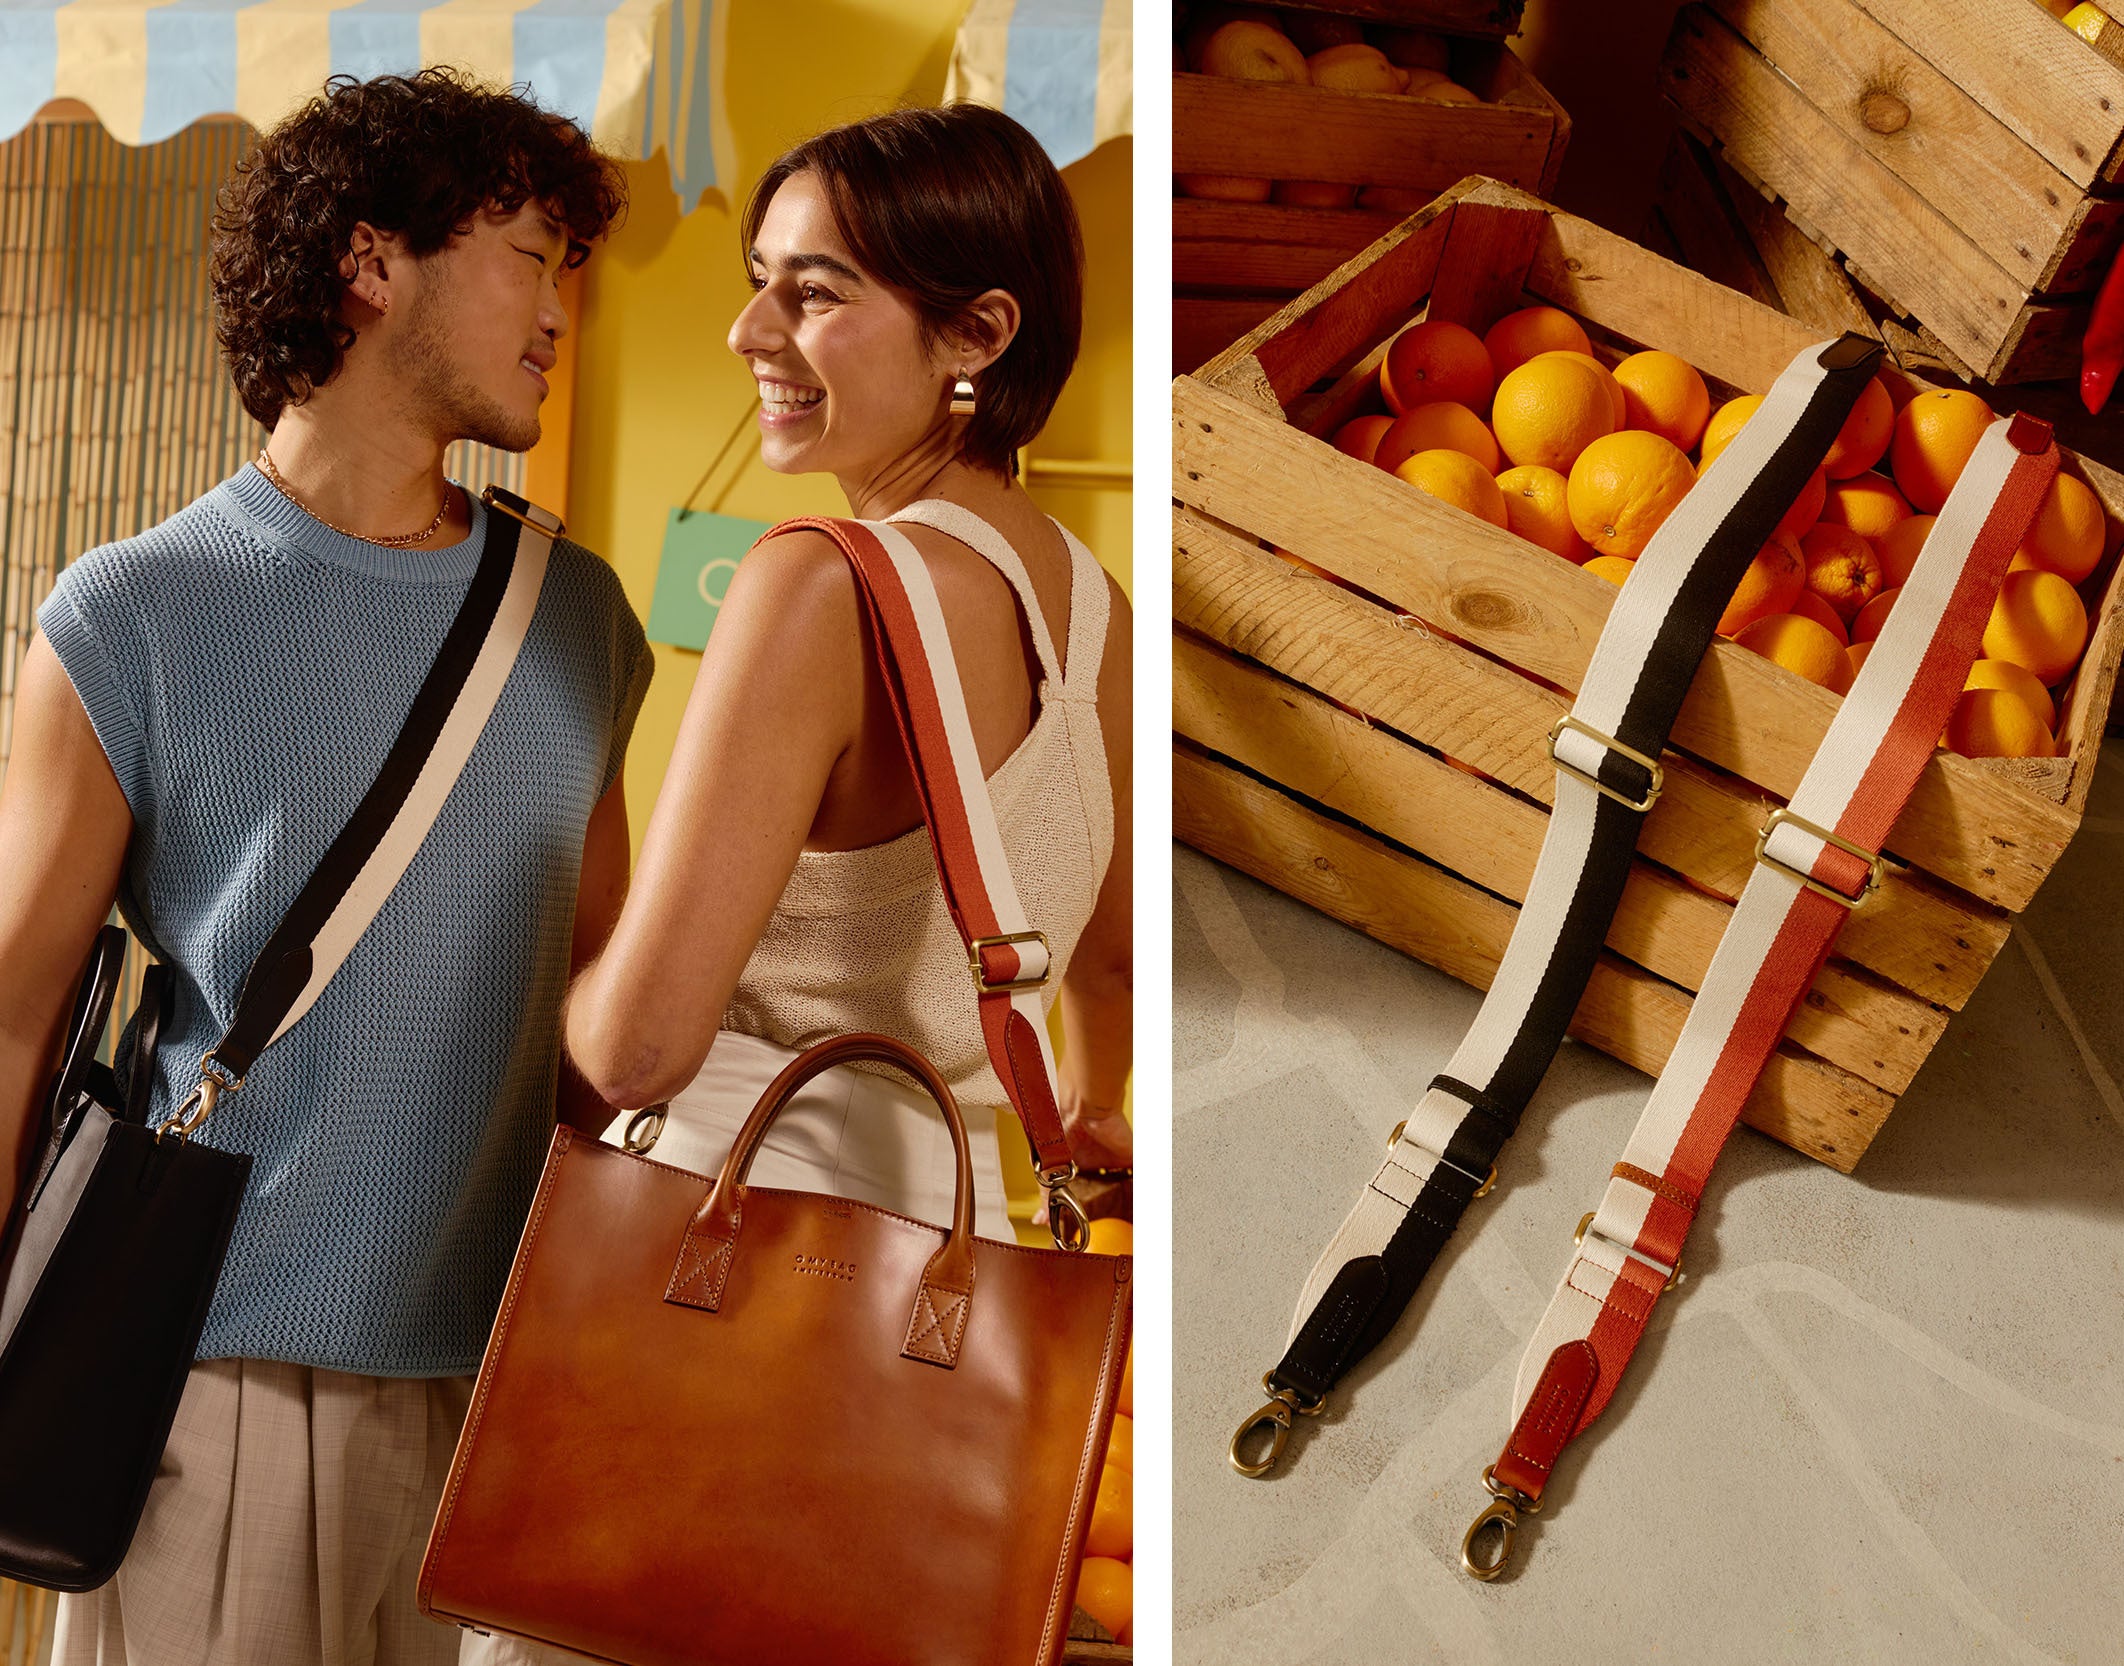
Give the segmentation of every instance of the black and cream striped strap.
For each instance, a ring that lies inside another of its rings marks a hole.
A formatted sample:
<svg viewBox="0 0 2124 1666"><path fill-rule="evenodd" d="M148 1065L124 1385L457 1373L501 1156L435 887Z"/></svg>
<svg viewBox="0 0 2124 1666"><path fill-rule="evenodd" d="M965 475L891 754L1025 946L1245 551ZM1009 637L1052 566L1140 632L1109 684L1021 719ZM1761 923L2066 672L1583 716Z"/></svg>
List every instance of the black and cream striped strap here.
<svg viewBox="0 0 2124 1666"><path fill-rule="evenodd" d="M248 971L234 1016L224 1036L201 1061L201 1081L163 1130L185 1138L204 1124L222 1094L239 1090L252 1063L310 1010L411 864L467 762L510 676L539 603L553 541L565 528L557 517L496 486L481 496L489 514L484 548L469 590L377 776Z"/></svg>
<svg viewBox="0 0 2124 1666"><path fill-rule="evenodd" d="M1614 601L1570 712L1550 734L1558 770L1554 805L1532 880L1497 975L1467 1036L1397 1132L1384 1161L1315 1265L1299 1299L1285 1355L1263 1380L1271 1398L1233 1437L1230 1461L1245 1475L1265 1474L1281 1453L1294 1415L1317 1412L1334 1384L1392 1329L1471 1201L1490 1190L1500 1153L1563 1038L1620 900L1643 819L1662 789L1660 752L1722 614L1747 568L1823 459L1875 369L1881 344L1850 334L1800 354L1779 377L1753 416L1656 532ZM1269 1449L1256 1461L1241 1450L1263 1430Z"/></svg>

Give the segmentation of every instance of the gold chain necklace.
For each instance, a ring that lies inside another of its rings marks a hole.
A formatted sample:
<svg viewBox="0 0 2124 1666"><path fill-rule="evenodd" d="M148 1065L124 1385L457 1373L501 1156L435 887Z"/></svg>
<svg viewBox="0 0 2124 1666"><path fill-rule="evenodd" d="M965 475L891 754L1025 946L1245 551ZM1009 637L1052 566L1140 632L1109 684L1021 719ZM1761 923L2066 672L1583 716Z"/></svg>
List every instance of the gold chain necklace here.
<svg viewBox="0 0 2124 1666"><path fill-rule="evenodd" d="M353 532L324 517L289 486L280 474L266 450L262 449L256 462L263 474L282 494L322 524L346 537L387 547L407 547L421 542L430 537L441 527L450 502L450 490L446 482L441 504L433 521L421 531L405 535L377 536Z"/></svg>

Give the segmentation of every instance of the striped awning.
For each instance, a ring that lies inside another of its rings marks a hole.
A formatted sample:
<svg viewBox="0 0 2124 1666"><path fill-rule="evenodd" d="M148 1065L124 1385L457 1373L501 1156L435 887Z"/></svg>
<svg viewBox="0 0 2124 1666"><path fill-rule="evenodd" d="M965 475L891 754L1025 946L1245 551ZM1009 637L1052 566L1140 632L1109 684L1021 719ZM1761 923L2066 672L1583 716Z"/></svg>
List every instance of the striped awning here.
<svg viewBox="0 0 2124 1666"><path fill-rule="evenodd" d="M207 116L232 114L267 129L337 73L364 78L442 64L458 66L498 85L524 84L541 107L568 116L613 155L636 160L664 151L684 211L718 181L717 155L729 156L720 86L723 54L717 0L0 0L0 140L16 134L50 100L71 98L87 105L115 138L132 145L155 144Z"/></svg>
<svg viewBox="0 0 2124 1666"><path fill-rule="evenodd" d="M1111 138L1132 132L1132 25L1130 0L972 0L956 38L945 94L947 102L962 99L998 107L1025 125L1039 139L1058 168L1069 165Z"/></svg>

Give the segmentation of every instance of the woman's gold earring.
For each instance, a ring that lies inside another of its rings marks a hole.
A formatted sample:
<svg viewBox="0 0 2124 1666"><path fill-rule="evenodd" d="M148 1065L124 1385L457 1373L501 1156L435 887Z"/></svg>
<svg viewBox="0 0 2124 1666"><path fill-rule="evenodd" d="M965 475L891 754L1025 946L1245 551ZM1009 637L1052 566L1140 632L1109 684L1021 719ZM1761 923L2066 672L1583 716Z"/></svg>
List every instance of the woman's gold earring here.
<svg viewBox="0 0 2124 1666"><path fill-rule="evenodd" d="M956 417L972 417L976 410L976 392L972 381L962 374L955 380L949 407L950 414Z"/></svg>

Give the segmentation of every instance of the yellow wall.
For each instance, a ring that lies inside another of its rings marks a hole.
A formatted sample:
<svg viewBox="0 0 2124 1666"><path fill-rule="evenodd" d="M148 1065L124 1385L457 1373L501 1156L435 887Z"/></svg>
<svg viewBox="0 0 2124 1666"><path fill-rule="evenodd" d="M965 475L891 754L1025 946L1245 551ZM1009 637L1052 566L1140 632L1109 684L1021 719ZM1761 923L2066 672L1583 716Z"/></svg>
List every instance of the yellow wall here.
<svg viewBox="0 0 2124 1666"><path fill-rule="evenodd" d="M746 429L696 505L762 520L847 510L830 476L783 477L761 468L749 415L753 385L748 369L724 345L729 323L748 299L734 218L753 179L787 146L825 127L906 103L938 102L964 0L840 0L823 6L730 6L725 87L739 175L681 220L662 158L629 165L632 210L626 226L588 263L582 308L570 341L579 354L569 513L571 534L612 561L638 613L647 618L667 511L681 502L742 418ZM1087 309L1084 347L1076 374L1032 455L1113 461L1130 457L1130 145L1116 140L1065 171L1087 235ZM625 778L636 849L660 785L699 656L659 645L657 673L635 734ZM1126 585L1130 577L1129 492L1042 489L1041 502L1091 546Z"/></svg>

